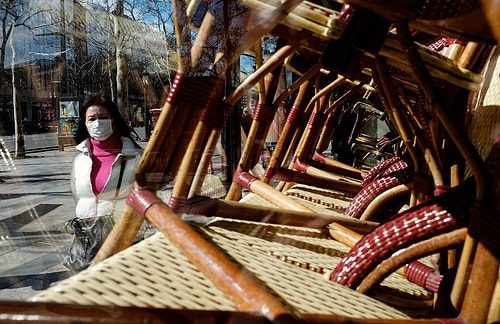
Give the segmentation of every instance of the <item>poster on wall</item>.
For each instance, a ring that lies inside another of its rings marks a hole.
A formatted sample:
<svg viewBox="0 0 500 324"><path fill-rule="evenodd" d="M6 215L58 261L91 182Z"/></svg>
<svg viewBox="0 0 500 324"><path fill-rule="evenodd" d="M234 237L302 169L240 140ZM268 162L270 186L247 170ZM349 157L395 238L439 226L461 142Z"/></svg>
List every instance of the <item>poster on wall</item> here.
<svg viewBox="0 0 500 324"><path fill-rule="evenodd" d="M65 100L67 101L60 101L59 105L60 109L59 111L60 115L59 122L59 135L64 136L72 136L76 133L76 129L78 125L79 115L79 101Z"/></svg>
<svg viewBox="0 0 500 324"><path fill-rule="evenodd" d="M79 101L61 101L60 104L60 116L63 117L78 117L79 115Z"/></svg>

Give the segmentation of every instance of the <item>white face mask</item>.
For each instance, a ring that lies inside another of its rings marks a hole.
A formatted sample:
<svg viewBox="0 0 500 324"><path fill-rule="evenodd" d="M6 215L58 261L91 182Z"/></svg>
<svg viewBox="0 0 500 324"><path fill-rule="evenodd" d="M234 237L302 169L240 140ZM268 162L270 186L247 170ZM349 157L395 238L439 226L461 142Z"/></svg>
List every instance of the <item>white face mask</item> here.
<svg viewBox="0 0 500 324"><path fill-rule="evenodd" d="M112 123L112 119L98 119L93 121L86 124L88 132L92 138L99 141L103 141L110 137L112 135L113 131Z"/></svg>

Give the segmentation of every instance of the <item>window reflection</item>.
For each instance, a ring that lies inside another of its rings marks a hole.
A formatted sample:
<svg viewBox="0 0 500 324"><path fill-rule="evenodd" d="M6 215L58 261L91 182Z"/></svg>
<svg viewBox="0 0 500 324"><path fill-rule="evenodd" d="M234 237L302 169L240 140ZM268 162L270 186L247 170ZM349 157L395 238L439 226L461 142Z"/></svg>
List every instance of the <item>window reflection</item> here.
<svg viewBox="0 0 500 324"><path fill-rule="evenodd" d="M42 0L7 0L1 2L0 15L5 18L1 23L0 49L0 186L0 256L4 262L0 262L0 300L24 300L32 294L69 275L61 264L61 258L69 244L70 235L65 234L63 226L65 221L73 216L75 207L70 188L70 174L76 126L80 118L79 107L91 93L103 93L117 103L130 126L137 128L141 137L145 138L143 131L151 109L159 108L164 101L177 67L171 1L110 1ZM143 82L143 73L148 72L147 87Z"/></svg>

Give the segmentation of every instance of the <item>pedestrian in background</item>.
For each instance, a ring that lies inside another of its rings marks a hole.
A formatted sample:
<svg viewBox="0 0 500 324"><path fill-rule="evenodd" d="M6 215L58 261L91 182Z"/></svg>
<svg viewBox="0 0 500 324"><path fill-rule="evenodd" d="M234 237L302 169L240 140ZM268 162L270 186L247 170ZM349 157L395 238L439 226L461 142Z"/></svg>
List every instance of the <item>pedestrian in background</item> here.
<svg viewBox="0 0 500 324"><path fill-rule="evenodd" d="M80 108L80 119L76 135L76 148L78 152L74 158L71 175L71 188L76 204L76 218L69 221L70 225L75 234L70 250L66 256L64 263L68 268L79 271L89 265L113 226L118 219L124 206L126 198L134 181L135 170L140 158L141 148L132 138L130 128L120 113L118 107L114 103L100 95L92 95ZM79 236L84 236L83 243L79 243ZM89 247L88 241L92 242Z"/></svg>

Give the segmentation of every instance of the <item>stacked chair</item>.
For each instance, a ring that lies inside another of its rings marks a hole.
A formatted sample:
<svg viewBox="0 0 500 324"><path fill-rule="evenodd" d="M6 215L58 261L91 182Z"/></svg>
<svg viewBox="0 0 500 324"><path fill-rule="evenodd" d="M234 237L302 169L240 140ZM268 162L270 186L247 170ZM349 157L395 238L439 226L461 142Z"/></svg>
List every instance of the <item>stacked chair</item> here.
<svg viewBox="0 0 500 324"><path fill-rule="evenodd" d="M253 1L213 1L204 17L193 46L188 31L192 9L182 1L173 1L179 53L179 71L136 173L136 183L130 193L126 209L97 256L93 266L35 296L30 303L6 304L6 315L36 314L38 320L106 320L110 322L183 322L214 321L345 323L480 323L500 321L499 248L496 237L500 229L499 140L483 134L486 128L481 116L487 116L492 129L498 128L494 98L495 85L500 84L496 67L499 55L488 26L467 28L460 19L483 16L479 2L462 0L459 4L354 0L348 4L332 3L330 8L295 0L263 2ZM325 145L332 135L339 118L339 107L355 96L361 96L364 103L379 101L392 129L402 140L395 153L367 172L323 156ZM200 195L202 184L227 117L246 90L259 83L264 90L238 166L225 200ZM227 70L243 51L250 49L268 32L279 38L277 52L236 88L226 91ZM258 179L249 172L258 160L278 104L295 92L294 104L264 176ZM473 54L455 61L415 42L410 28L468 40ZM279 72L291 55L305 55L309 63L295 83L282 94L275 96ZM131 245L145 217L159 232L137 244ZM160 200L162 188L172 181L174 186L168 199ZM341 85L348 89L339 99L330 94ZM487 105L493 106L491 114L483 112ZM243 188L252 192L243 197ZM439 266L433 263L439 253Z"/></svg>

